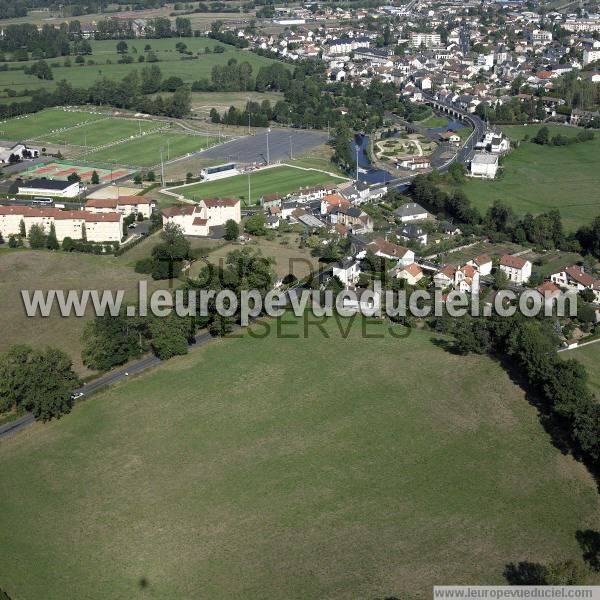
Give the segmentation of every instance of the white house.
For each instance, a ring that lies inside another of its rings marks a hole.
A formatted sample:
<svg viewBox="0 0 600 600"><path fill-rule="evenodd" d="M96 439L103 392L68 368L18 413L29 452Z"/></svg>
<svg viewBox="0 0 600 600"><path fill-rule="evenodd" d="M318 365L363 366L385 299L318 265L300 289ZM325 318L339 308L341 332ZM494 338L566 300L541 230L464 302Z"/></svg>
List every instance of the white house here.
<svg viewBox="0 0 600 600"><path fill-rule="evenodd" d="M529 261L520 257L512 255L505 255L501 257L499 265L500 270L505 273L509 281L521 284L527 282L531 276L532 268L532 263Z"/></svg>
<svg viewBox="0 0 600 600"><path fill-rule="evenodd" d="M396 278L400 279L404 279L408 284L413 286L417 284L423 277L423 272L421 268L415 263L411 263L407 265L400 267L396 270Z"/></svg>
<svg viewBox="0 0 600 600"><path fill-rule="evenodd" d="M588 289L592 290L595 295L595 301L600 303L600 280L593 277L584 271L583 267L574 265L554 273L550 276L550 280L558 286L579 292Z"/></svg>
<svg viewBox="0 0 600 600"><path fill-rule="evenodd" d="M208 236L210 232L210 227L224 225L229 219L239 223L241 219L240 201L232 198L220 198L218 199L202 199L198 204L168 207L162 211L165 225L169 223L174 223L180 226L184 235L197 236Z"/></svg>
<svg viewBox="0 0 600 600"><path fill-rule="evenodd" d="M475 153L471 162L470 174L474 177L491 179L495 178L498 169L499 163L498 155L486 153Z"/></svg>
<svg viewBox="0 0 600 600"><path fill-rule="evenodd" d="M467 264L472 266L476 268L481 276L490 275L492 270L492 261L490 257L486 254L482 254L467 262Z"/></svg>
<svg viewBox="0 0 600 600"><path fill-rule="evenodd" d="M424 220L428 218L429 214L423 207L416 203L408 203L403 205L402 205L394 211L394 216L403 223L413 221Z"/></svg>
<svg viewBox="0 0 600 600"><path fill-rule="evenodd" d="M347 287L355 286L358 281L360 272L360 262L349 257L339 262L333 266L333 276L339 278L342 283Z"/></svg>
<svg viewBox="0 0 600 600"><path fill-rule="evenodd" d="M37 157L39 154L38 150L28 148L25 144L19 143L9 147L1 146L0 149L0 163L5 164L10 162L10 157L15 155L18 159L31 158Z"/></svg>
<svg viewBox="0 0 600 600"><path fill-rule="evenodd" d="M383 238L377 238L365 246L365 251L363 255L368 251L372 251L375 255L392 260L397 260L398 262L397 266L401 267L413 263L415 258L415 253L411 250L407 248L387 241Z"/></svg>
<svg viewBox="0 0 600 600"><path fill-rule="evenodd" d="M399 167L408 169L413 170L420 170L430 168L431 164L429 159L424 157L417 157L404 159L398 162Z"/></svg>

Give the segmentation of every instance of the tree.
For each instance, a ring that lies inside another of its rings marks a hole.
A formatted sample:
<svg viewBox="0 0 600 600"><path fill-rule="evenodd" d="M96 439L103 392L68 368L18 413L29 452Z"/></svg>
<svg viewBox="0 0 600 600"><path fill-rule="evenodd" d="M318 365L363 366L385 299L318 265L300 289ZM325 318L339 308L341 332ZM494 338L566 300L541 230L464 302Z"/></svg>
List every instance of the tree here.
<svg viewBox="0 0 600 600"><path fill-rule="evenodd" d="M55 226L53 221L50 225L50 230L46 240L46 247L50 250L57 250L60 248L59 243L57 239Z"/></svg>
<svg viewBox="0 0 600 600"><path fill-rule="evenodd" d="M91 178L91 184L96 185L98 185L100 182L99 176L96 170L95 169L92 173Z"/></svg>
<svg viewBox="0 0 600 600"><path fill-rule="evenodd" d="M140 356L147 348L147 325L145 319L138 317L127 317L124 309L118 316L112 316L108 314L97 317L85 326L82 338L84 345L82 353L82 358L85 365L92 369L103 371L108 370L115 366L123 364L129 360Z"/></svg>
<svg viewBox="0 0 600 600"><path fill-rule="evenodd" d="M46 237L43 225L35 224L30 227L29 233L29 244L32 249L40 249L46 247Z"/></svg>
<svg viewBox="0 0 600 600"><path fill-rule="evenodd" d="M61 247L63 251L67 252L71 252L74 248L74 243L71 237L65 237L63 239Z"/></svg>
<svg viewBox="0 0 600 600"><path fill-rule="evenodd" d="M44 350L35 350L27 346L14 346L0 358L0 408L16 408L18 412L31 411L37 419L45 421L69 412L72 405L72 395L78 384L78 379L73 371L70 358L60 350L49 347Z"/></svg>
<svg viewBox="0 0 600 600"><path fill-rule="evenodd" d="M174 356L187 354L188 350L188 341L191 331L191 324L189 319L180 317L173 313L166 317L155 317L150 322L151 345L155 355L164 361Z"/></svg>
<svg viewBox="0 0 600 600"><path fill-rule="evenodd" d="M128 47L128 46L126 42L121 40L116 44L117 53L123 55L127 53Z"/></svg>
<svg viewBox="0 0 600 600"><path fill-rule="evenodd" d="M224 236L226 240L236 240L239 235L239 226L237 222L231 219L225 223L225 234Z"/></svg>
<svg viewBox="0 0 600 600"><path fill-rule="evenodd" d="M26 237L26 230L25 223L23 219L21 219L19 223L19 234L22 238Z"/></svg>
<svg viewBox="0 0 600 600"><path fill-rule="evenodd" d="M190 113L191 107L191 92L189 86L183 85L175 91L169 103L167 110L168 115L175 118L181 118Z"/></svg>
<svg viewBox="0 0 600 600"><path fill-rule="evenodd" d="M544 145L549 143L550 139L549 130L547 126L541 127L532 141L537 144Z"/></svg>
<svg viewBox="0 0 600 600"><path fill-rule="evenodd" d="M256 213L248 218L245 223L245 230L249 233L253 235L261 236L266 234L266 223L265 216L261 213Z"/></svg>

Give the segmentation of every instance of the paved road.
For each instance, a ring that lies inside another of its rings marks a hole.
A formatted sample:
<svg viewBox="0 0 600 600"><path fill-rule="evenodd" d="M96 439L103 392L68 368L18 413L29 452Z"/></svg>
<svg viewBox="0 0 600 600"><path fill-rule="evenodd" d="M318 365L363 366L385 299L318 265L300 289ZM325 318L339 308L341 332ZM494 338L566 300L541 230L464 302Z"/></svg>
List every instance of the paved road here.
<svg viewBox="0 0 600 600"><path fill-rule="evenodd" d="M218 159L224 162L230 161L244 163L267 163L267 138L268 136L269 158L270 162L290 160L290 144L292 156L298 156L305 153L327 141L328 137L327 133L322 131L302 130L289 129L289 130L274 129L269 132L263 132L233 140L206 150L196 155L202 158L209 158Z"/></svg>

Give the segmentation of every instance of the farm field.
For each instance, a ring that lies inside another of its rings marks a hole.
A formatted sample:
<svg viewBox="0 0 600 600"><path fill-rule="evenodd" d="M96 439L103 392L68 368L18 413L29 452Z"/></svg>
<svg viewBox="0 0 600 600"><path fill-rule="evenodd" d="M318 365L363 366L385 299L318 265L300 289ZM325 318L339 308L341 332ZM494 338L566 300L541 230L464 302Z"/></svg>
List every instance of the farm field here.
<svg viewBox="0 0 600 600"><path fill-rule="evenodd" d="M125 261L127 253L118 258L85 254L26 250L7 250L0 253L0 305L3 309L0 319L0 352L5 352L12 344L33 343L40 346L51 345L61 348L72 358L76 371L83 376L91 374L81 362L81 336L85 324L92 316L91 309L84 318L62 318L55 308L48 318L37 317L29 319L25 314L20 294L21 290L39 289L45 291L50 289L65 290L98 289L125 290L127 300L134 301L137 297L137 282L146 276L137 274ZM149 279L149 289L155 289L159 285Z"/></svg>
<svg viewBox="0 0 600 600"><path fill-rule="evenodd" d="M50 108L39 112L6 120L0 122L0 139L12 140L17 141L43 137L52 135L59 130L73 127L85 123L105 119L106 115L90 111L83 111L67 110L60 108Z"/></svg>
<svg viewBox="0 0 600 600"><path fill-rule="evenodd" d="M598 192L598 173L600 169L600 135L596 134L596 140L562 147L540 146L531 142L523 142L519 148L512 150L503 162L504 173L498 180L490 181L469 179L463 189L476 207L484 211L498 199L502 200L521 216L529 212L535 215L555 208L559 209L566 229L571 231L584 224L600 213L600 196ZM541 126L507 127L502 128L511 139L522 139L526 134L533 138ZM578 130L559 125L550 126L551 136L559 132L573 137Z"/></svg>
<svg viewBox="0 0 600 600"><path fill-rule="evenodd" d="M280 332L295 339L275 335L275 326L263 340L250 336L219 340L88 399L60 421L37 425L0 444L0 580L8 593L20 600L79 598L289 598L430 598L433 583L502 584L505 565L524 559L543 563L581 556L576 531L598 528L598 496L587 470L552 446L534 409L498 364L487 356L458 357L441 349L429 333L415 331L405 339L362 337L358 320L344 339L332 318L325 324L328 340L313 326L304 337L302 324L290 317ZM381 324L366 329L372 335L383 331ZM290 381L300 382L290 394Z"/></svg>
<svg viewBox="0 0 600 600"><path fill-rule="evenodd" d="M58 81L64 80L78 87L90 87L98 78L107 77L118 81L133 70L141 70L146 64L137 62L139 56L145 54L145 46L149 44L159 60L156 64L160 67L163 77L179 76L186 84L204 78L210 78L213 65L225 65L233 58L240 62L248 62L252 66L254 77L261 66L268 66L276 61L248 51L244 51L212 39L202 37L176 38L126 40L129 53L135 61L129 64L117 63L120 57L116 50L117 40L90 40L92 55L85 57L87 63L81 66L75 65L71 56L72 67L64 67L64 57L47 60L52 69L54 79L50 81L42 81L34 75L25 74L22 70L6 71L0 72L0 89L9 88L18 91L25 89L53 88ZM182 55L174 49L177 42L183 42L198 58L182 60ZM8 62L9 67L32 65L36 61ZM218 45L225 48L225 52L205 54L205 48L213 49ZM88 60L92 60L95 64L88 64Z"/></svg>
<svg viewBox="0 0 600 600"><path fill-rule="evenodd" d="M214 106L220 113L228 110L230 106L234 106L238 108L245 108L248 99L253 102L261 103L265 100L271 101L271 105L275 105L278 101L283 99L283 94L278 92L192 92L191 98L192 112L202 116L208 116L210 111ZM168 95L162 94L166 97Z"/></svg>
<svg viewBox="0 0 600 600"><path fill-rule="evenodd" d="M44 139L55 144L64 144L82 147L89 147L98 146L124 140L132 136L137 136L142 133L155 130L168 123L154 120L115 118L109 117L103 120L72 129L47 135Z"/></svg>
<svg viewBox="0 0 600 600"><path fill-rule="evenodd" d="M161 155L161 148L163 148L163 157L165 161L191 153L197 152L210 147L218 143L218 137L206 135L200 135L181 133L170 131L168 132L152 133L139 138L86 154L85 159L90 162L108 163L146 167L150 167L160 163Z"/></svg>
<svg viewBox="0 0 600 600"><path fill-rule="evenodd" d="M344 180L316 170L307 170L286 166L279 166L260 170L250 174L250 189L252 204L256 204L258 200L262 195L270 193L277 193L284 195L297 191L301 187L305 187L325 183L340 183ZM248 206L248 175L239 175L220 180L181 187L172 189L173 191L190 199L195 199L211 197L228 197L239 198Z"/></svg>

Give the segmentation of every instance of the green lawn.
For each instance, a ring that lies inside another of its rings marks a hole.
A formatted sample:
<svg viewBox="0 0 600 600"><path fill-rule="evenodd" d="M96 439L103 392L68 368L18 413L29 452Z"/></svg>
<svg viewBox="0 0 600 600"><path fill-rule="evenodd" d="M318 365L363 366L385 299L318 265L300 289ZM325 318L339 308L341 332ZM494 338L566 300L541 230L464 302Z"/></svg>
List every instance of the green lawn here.
<svg viewBox="0 0 600 600"><path fill-rule="evenodd" d="M93 55L85 57L86 64L78 67L74 62L74 56L70 57L72 67L64 67L64 57L48 60L53 72L53 81L42 81L34 75L27 75L21 70L16 71L12 70L0 72L0 89L8 88L18 91L25 89L51 88L64 79L78 87L89 87L98 79L104 77L120 80L133 69L139 70L146 64L137 62L139 56L145 54L144 49L148 43L160 61L156 64L160 67L164 77L177 76L182 78L186 84L205 77L209 79L213 65L226 65L232 57L239 62L248 61L253 68L253 76L257 73L260 66L266 66L276 62L248 51L244 51L208 38L181 38L126 40L129 53L135 61L130 64L118 64L119 56L116 51L117 40L90 41ZM180 41L184 42L187 46L198 58L190 60L182 60L182 55L175 50L175 45ZM213 49L217 45L224 46L225 52L218 54L203 54L206 47ZM33 64L34 60L27 62L8 62L9 68ZM96 63L92 65L86 63L90 59Z"/></svg>
<svg viewBox="0 0 600 600"><path fill-rule="evenodd" d="M272 193L278 193L284 195L297 191L301 187L312 186L324 183L340 183L344 180L316 170L307 170L286 166L279 166L260 170L249 175L239 175L220 180L176 188L172 190L191 199L197 199L211 197L226 197L241 198L247 205L248 195L248 176L250 180L250 191L252 203L255 204L262 195Z"/></svg>
<svg viewBox="0 0 600 600"><path fill-rule="evenodd" d="M312 326L306 338L298 324L282 325L281 336L220 340L89 399L61 420L36 426L0 444L0 583L17 600L188 598L300 599L311 598L430 598L432 584L501 584L506 563L523 560L546 562L582 555L574 535L581 529L598 529L598 498L594 482L585 469L554 447L540 425L536 411L495 360L482 356L456 357L433 344L430 334L416 331L406 339L362 337L358 321L345 340L330 319L327 340ZM372 336L382 331L381 325L367 328Z"/></svg>
<svg viewBox="0 0 600 600"><path fill-rule="evenodd" d="M573 230L579 226L590 222L592 218L600 213L600 196L598 192L600 165L600 135L596 134L596 139L592 141L563 147L540 146L531 142L522 142L520 147L510 152L503 162L504 173L497 180L489 181L470 179L463 189L475 206L484 212L497 199L503 200L521 216L528 212L536 214L555 208L559 209L566 229ZM540 125L525 127L521 126L504 128L511 139L521 139L528 134L532 139L539 129ZM556 125L551 128L551 136L558 132L574 136L577 129Z"/></svg>
<svg viewBox="0 0 600 600"><path fill-rule="evenodd" d="M51 135L58 130L72 127L86 122L106 119L105 115L92 112L76 111L59 108L51 108L40 112L0 121L0 138L10 140L22 140ZM61 133L66 136L66 131Z"/></svg>
<svg viewBox="0 0 600 600"><path fill-rule="evenodd" d="M218 141L218 137L171 132L151 134L85 155L86 161L94 162L147 167L158 165L161 159L160 151L163 147L163 157L165 161L214 146Z"/></svg>
<svg viewBox="0 0 600 600"><path fill-rule="evenodd" d="M446 126L449 122L447 118L442 116L433 115L418 124L422 126L428 128L438 128Z"/></svg>
<svg viewBox="0 0 600 600"><path fill-rule="evenodd" d="M136 136L143 132L154 130L167 124L163 122L138 119L111 118L110 117L95 123L91 123L77 128L55 133L45 136L44 140L54 143L93 147L102 145L126 139L132 136Z"/></svg>
<svg viewBox="0 0 600 600"><path fill-rule="evenodd" d="M561 353L560 356L566 359L574 358L581 362L585 365L588 374L590 386L591 386L596 395L600 397L600 341L574 350Z"/></svg>

